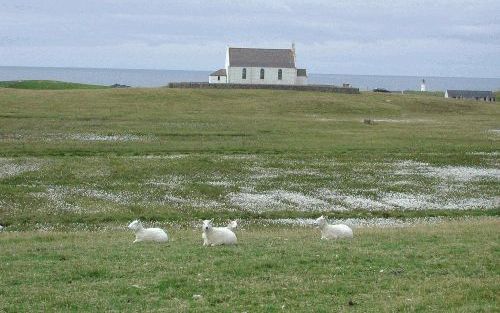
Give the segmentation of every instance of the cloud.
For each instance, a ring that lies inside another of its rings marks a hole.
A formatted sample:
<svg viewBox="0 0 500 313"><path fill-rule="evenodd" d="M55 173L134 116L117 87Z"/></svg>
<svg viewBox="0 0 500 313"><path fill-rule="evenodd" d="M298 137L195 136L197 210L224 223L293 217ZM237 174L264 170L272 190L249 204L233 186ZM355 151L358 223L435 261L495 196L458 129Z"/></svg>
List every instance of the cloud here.
<svg viewBox="0 0 500 313"><path fill-rule="evenodd" d="M500 44L500 25L498 21L500 2L491 0L413 0L373 1L351 0L312 0L308 1L290 0L244 0L240 1L218 0L208 1L164 0L98 0L76 1L50 0L42 1L30 0L0 1L0 65L82 66L101 67L209 69L223 65L225 45L268 47L289 47L292 41L296 42L300 64L315 72L383 74L410 74L425 71L424 75L439 75L500 76L500 59L493 54L498 53Z"/></svg>

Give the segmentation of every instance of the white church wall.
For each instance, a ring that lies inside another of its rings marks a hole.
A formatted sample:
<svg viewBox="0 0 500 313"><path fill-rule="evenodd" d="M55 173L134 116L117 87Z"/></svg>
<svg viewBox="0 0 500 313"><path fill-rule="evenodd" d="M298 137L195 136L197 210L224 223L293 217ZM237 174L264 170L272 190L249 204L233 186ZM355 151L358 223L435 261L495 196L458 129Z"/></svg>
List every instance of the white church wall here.
<svg viewBox="0 0 500 313"><path fill-rule="evenodd" d="M214 84L227 83L227 77L225 76L209 76L209 82L210 84Z"/></svg>
<svg viewBox="0 0 500 313"><path fill-rule="evenodd" d="M236 84L258 84L281 85L294 85L296 82L296 68L281 68L282 72L282 80L278 79L278 74L279 68L264 68L264 79L260 78L261 67L246 67L246 79L242 79L242 74L244 67L229 67L227 71L228 75L228 82Z"/></svg>
<svg viewBox="0 0 500 313"><path fill-rule="evenodd" d="M297 76L295 85L307 85L307 77L305 76Z"/></svg>

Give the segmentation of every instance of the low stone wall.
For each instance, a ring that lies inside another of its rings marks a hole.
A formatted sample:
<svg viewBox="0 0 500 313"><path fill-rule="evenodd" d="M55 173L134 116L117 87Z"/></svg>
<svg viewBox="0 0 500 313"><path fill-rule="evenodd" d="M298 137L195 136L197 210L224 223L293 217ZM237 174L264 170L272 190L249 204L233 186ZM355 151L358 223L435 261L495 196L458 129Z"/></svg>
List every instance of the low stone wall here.
<svg viewBox="0 0 500 313"><path fill-rule="evenodd" d="M308 91L327 92L341 93L352 94L359 94L359 88L345 87L341 87L330 85L265 85L243 84L210 84L206 82L172 82L168 84L168 88L201 88L224 89L260 89L283 90Z"/></svg>

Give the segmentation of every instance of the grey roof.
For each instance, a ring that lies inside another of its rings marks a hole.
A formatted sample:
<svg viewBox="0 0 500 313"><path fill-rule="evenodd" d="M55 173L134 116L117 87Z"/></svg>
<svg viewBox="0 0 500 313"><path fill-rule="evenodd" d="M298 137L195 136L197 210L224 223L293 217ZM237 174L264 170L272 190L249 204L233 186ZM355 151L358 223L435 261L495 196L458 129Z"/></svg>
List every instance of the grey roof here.
<svg viewBox="0 0 500 313"><path fill-rule="evenodd" d="M297 69L297 76L300 77L307 77L307 74L306 69Z"/></svg>
<svg viewBox="0 0 500 313"><path fill-rule="evenodd" d="M447 90L448 96L449 97L454 98L452 97L472 98L476 98L476 97L480 98L489 97L493 97L493 92L491 91L484 91L464 90Z"/></svg>
<svg viewBox="0 0 500 313"><path fill-rule="evenodd" d="M239 67L261 67L284 68L295 68L294 53L292 49L268 49L246 48L229 48L229 65Z"/></svg>
<svg viewBox="0 0 500 313"><path fill-rule="evenodd" d="M210 74L209 76L224 76L228 75L226 73L226 69L220 69Z"/></svg>

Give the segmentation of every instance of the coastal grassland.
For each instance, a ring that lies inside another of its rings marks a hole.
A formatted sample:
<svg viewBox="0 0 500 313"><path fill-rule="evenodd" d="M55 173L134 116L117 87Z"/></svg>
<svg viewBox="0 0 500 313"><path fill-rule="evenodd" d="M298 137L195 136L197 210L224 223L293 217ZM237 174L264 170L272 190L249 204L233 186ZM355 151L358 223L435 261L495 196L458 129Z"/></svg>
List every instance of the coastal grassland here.
<svg viewBox="0 0 500 313"><path fill-rule="evenodd" d="M500 176L499 151L500 108L497 103L447 100L433 95L403 95L364 93L357 95L262 90L110 89L80 90L28 90L0 88L0 224L7 226L0 234L0 311L12 312L35 311L230 311L375 312L408 311L491 312L498 308ZM312 218L322 214L355 226L349 218L383 218L382 226L394 217L410 225L413 217L425 222L436 215L438 223L404 228L356 228L354 241L320 242L318 231L309 227L283 226L294 218ZM217 224L240 218L239 245L235 247L202 248L199 219L213 218ZM137 217L147 225L166 226L173 241L168 245L132 245L133 235L123 227ZM362 123L370 118L375 124Z"/></svg>
<svg viewBox="0 0 500 313"><path fill-rule="evenodd" d="M378 156L387 153L400 153L484 151L497 151L498 134L489 131L498 128L499 109L497 103L483 103L472 101L454 101L431 96L363 93L359 95L349 95L325 93L258 90L194 90L161 88L156 89L39 91L6 89L0 90L1 154L5 156L34 155L138 155L183 152L236 153L299 153L340 154ZM364 118L379 120L378 125L368 125L361 123ZM92 135L101 136L101 140L82 140ZM112 135L123 135L112 141Z"/></svg>
<svg viewBox="0 0 500 313"><path fill-rule="evenodd" d="M332 218L363 217L400 217L487 215L498 216L500 171L498 158L500 108L497 103L450 100L428 95L406 95L363 93L359 95L265 90L199 90L177 89L19 90L0 88L0 223L16 230L42 228L47 225L82 223L91 224L124 223L138 217L147 220L183 222L212 217L217 219L238 218L245 219L314 217L322 213ZM363 124L365 118L375 121L374 125Z"/></svg>
<svg viewBox="0 0 500 313"><path fill-rule="evenodd" d="M0 88L30 89L31 90L54 90L77 89L97 89L110 88L107 86L97 85L66 82L61 81L45 80L17 80L13 81L0 81Z"/></svg>
<svg viewBox="0 0 500 313"><path fill-rule="evenodd" d="M155 244L132 244L133 234L120 229L93 232L85 231L59 232L6 232L0 234L0 271L2 275L0 282L0 312L52 311L95 311L230 312L397 312L492 312L498 309L500 240L498 219L484 218L466 221L453 221L432 225L422 225L405 228L355 228L355 239L351 241L323 242L319 240L319 231L314 228L273 226L251 226L238 230L239 244L234 247L201 247L201 230L189 228L169 228L169 234L173 240L168 246ZM193 295L201 295L201 299L193 299Z"/></svg>
<svg viewBox="0 0 500 313"><path fill-rule="evenodd" d="M430 96L434 96L443 98L445 94L445 92L441 91L425 91L425 92L413 90L407 90L403 91L404 94L423 95Z"/></svg>

